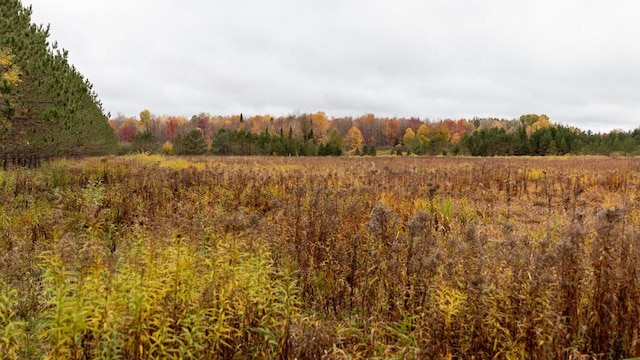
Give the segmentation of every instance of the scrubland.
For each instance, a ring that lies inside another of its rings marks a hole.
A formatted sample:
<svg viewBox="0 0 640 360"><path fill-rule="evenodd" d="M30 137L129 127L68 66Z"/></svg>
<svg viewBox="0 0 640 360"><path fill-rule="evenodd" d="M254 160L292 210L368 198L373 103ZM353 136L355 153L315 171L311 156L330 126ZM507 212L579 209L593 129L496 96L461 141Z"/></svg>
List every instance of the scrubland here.
<svg viewBox="0 0 640 360"><path fill-rule="evenodd" d="M280 358L317 359L380 358L437 359L616 359L640 355L640 159L599 157L507 158L340 157L336 158L226 157L178 158L142 155L49 161L37 169L11 169L0 173L0 350L2 359L159 359L174 358L211 359Z"/></svg>

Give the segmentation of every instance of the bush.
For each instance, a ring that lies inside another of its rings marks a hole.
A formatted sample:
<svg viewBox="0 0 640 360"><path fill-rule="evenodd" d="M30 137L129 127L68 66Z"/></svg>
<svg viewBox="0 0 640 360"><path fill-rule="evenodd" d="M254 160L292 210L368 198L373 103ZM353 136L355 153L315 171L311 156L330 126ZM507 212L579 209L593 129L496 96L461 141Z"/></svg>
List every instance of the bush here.
<svg viewBox="0 0 640 360"><path fill-rule="evenodd" d="M163 154L168 155L174 155L174 149L173 144L169 141L168 140L163 144L162 149Z"/></svg>

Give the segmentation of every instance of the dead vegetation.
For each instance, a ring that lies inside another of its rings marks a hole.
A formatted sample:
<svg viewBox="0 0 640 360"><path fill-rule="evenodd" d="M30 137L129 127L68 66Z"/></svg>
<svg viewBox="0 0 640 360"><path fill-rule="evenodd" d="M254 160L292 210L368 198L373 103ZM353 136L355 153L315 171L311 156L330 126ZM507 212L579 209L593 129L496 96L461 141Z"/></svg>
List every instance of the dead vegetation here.
<svg viewBox="0 0 640 360"><path fill-rule="evenodd" d="M603 157L490 159L394 157L364 158L172 158L137 156L49 162L38 169L14 169L0 173L0 351L4 359L23 358L83 359L114 358L297 358L301 359L386 358L479 358L536 359L620 358L640 355L640 256L639 160Z"/></svg>

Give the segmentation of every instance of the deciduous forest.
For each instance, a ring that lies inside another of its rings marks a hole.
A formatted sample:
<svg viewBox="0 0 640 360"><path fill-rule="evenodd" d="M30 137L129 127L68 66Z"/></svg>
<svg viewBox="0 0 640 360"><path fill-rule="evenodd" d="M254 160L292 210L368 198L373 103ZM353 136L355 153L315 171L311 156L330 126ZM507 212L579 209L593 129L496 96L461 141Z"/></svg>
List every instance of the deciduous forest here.
<svg viewBox="0 0 640 360"><path fill-rule="evenodd" d="M189 118L141 111L138 117L106 114L91 83L68 61L67 52L48 40L48 28L31 23L31 10L16 0L0 1L0 359L620 359L640 356L640 196L640 130L596 133L555 123L547 115L525 114L516 119L455 119L381 118L369 113L356 118L332 118L322 112L286 115L213 115L202 113Z"/></svg>
<svg viewBox="0 0 640 360"><path fill-rule="evenodd" d="M322 155L372 155L378 152L394 155L502 156L589 155L636 155L640 146L640 128L629 132L619 130L606 133L595 133L554 123L546 115L528 114L515 119L467 119L433 121L410 118L378 118L373 113L354 118L330 118L323 112L275 117L268 115L252 115L214 116L204 113L187 118L179 116L155 116L148 110L142 110L139 118L120 115L109 121L119 140L122 152L154 152L168 154L261 155L309 156Z"/></svg>

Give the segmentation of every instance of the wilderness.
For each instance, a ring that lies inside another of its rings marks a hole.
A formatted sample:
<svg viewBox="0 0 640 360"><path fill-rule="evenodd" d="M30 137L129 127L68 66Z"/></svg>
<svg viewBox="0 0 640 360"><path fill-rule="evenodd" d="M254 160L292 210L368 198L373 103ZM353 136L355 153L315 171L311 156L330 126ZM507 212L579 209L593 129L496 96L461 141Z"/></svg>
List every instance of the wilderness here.
<svg viewBox="0 0 640 360"><path fill-rule="evenodd" d="M616 359L640 356L640 213L638 191L640 184L640 130L594 133L552 122L547 115L527 114L515 119L481 118L431 121L414 118L386 118L368 114L355 118L330 118L323 112L282 116L197 114L190 118L141 112L139 118L105 114L91 83L68 62L67 52L48 42L48 28L31 24L30 9L13 0L1 2L0 54L0 358L5 359L269 359L432 358L577 359Z"/></svg>

